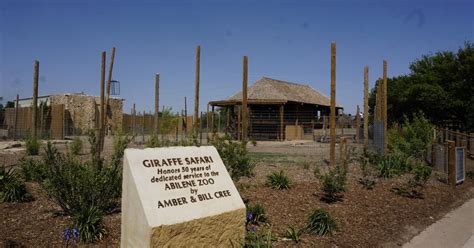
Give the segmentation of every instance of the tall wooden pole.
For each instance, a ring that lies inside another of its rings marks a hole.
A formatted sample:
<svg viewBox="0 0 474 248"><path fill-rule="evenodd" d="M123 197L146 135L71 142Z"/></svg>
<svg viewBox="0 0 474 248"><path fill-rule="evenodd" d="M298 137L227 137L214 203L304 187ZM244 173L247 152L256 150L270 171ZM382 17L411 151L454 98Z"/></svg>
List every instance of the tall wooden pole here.
<svg viewBox="0 0 474 248"><path fill-rule="evenodd" d="M368 127L369 116L368 113L368 73L369 69L368 66L365 66L364 71L364 147L366 148L368 147L369 139L368 134L369 136Z"/></svg>
<svg viewBox="0 0 474 248"><path fill-rule="evenodd" d="M336 165L335 156L335 148L336 136L335 127L336 105L336 44L334 41L331 45L331 89L330 122L330 166L334 166Z"/></svg>
<svg viewBox="0 0 474 248"><path fill-rule="evenodd" d="M196 51L196 62L195 88L195 97L194 116L194 125L195 135L197 135L199 115L199 91L200 71L200 46L197 46Z"/></svg>
<svg viewBox="0 0 474 248"><path fill-rule="evenodd" d="M155 114L154 119L155 117L154 128L154 132L156 132L157 136L160 132L159 115L159 85L160 75L157 73L155 76L155 107L154 105Z"/></svg>
<svg viewBox="0 0 474 248"><path fill-rule="evenodd" d="M187 99L188 98L184 97L184 116L185 128L184 132L185 134L186 139L187 137L188 124L187 109Z"/></svg>
<svg viewBox="0 0 474 248"><path fill-rule="evenodd" d="M383 99L382 106L382 117L384 128L384 154L387 154L388 150L388 140L387 129L388 125L387 114L387 96L388 98L387 91L387 61L383 60L383 92L382 101Z"/></svg>
<svg viewBox="0 0 474 248"><path fill-rule="evenodd" d="M17 94L16 97L15 111L15 115L14 132L14 139L15 141L17 137L17 133L18 119L19 103L19 94Z"/></svg>
<svg viewBox="0 0 474 248"><path fill-rule="evenodd" d="M247 134L247 91L248 71L248 57L244 55L243 60L243 71L242 92L242 144L246 144Z"/></svg>
<svg viewBox="0 0 474 248"><path fill-rule="evenodd" d="M39 61L35 59L34 64L34 71L33 88L32 117L32 135L33 139L37 139L37 108L38 88L39 68Z"/></svg>
<svg viewBox="0 0 474 248"><path fill-rule="evenodd" d="M105 104L105 93L104 89L105 85L105 70L106 64L105 66L106 55L106 51L102 52L101 61L101 68L100 89L100 109L99 130L99 150L98 148L99 153L101 152L103 148L104 136L105 116L105 112L106 108L104 104Z"/></svg>
<svg viewBox="0 0 474 248"><path fill-rule="evenodd" d="M360 131L359 133L360 127L360 112L359 105L357 105L356 118L356 143L359 143L359 135Z"/></svg>
<svg viewBox="0 0 474 248"><path fill-rule="evenodd" d="M106 93L107 91L106 102L106 107L105 111L107 116L109 116L109 110L108 112L109 106L110 90L111 86L112 76L113 67L115 54L115 47L113 47L111 53L111 55L109 63L109 68L108 75ZM106 130L107 123L108 119L106 117L105 119L104 126L104 130Z"/></svg>

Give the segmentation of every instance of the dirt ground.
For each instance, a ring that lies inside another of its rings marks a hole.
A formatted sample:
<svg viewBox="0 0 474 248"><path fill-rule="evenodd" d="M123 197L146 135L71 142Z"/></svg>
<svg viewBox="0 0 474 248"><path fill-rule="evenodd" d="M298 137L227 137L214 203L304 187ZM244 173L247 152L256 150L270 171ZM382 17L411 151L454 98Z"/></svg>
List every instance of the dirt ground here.
<svg viewBox="0 0 474 248"><path fill-rule="evenodd" d="M262 230L270 230L275 238L274 247L397 247L408 241L415 235L453 209L469 199L474 198L474 180L467 178L465 182L453 188L442 182L445 174L435 172L423 192L423 199L415 199L400 197L389 190L403 183L407 179L402 177L378 181L373 190L366 190L358 183L361 173L358 165L353 163L349 164L348 185L342 201L330 204L321 201L320 185L313 172L316 167L326 169L329 150L328 144L313 142L259 142L256 147L249 145L249 151L257 164L254 177L241 179L236 184L243 198L251 203L262 203L266 211L270 223L257 227ZM48 199L37 183L28 183L27 187L36 199L28 203L0 203L0 247L63 247L67 244L62 239L62 230L71 224L69 218L58 214L59 208ZM299 243L283 239L283 234L290 225L302 229L311 210L318 207L326 209L337 220L338 228L333 236L322 237L311 234L303 234ZM90 246L95 247L118 247L120 238L120 212L105 217L105 223L109 234L101 241ZM279 191L265 186L266 174L283 169L293 183L292 189ZM20 147L0 152L0 162L4 166L14 165L25 153ZM467 171L474 170L474 161L467 159ZM62 141L56 145L62 150L66 149L66 145ZM111 153L110 145L106 144L106 155ZM352 143L349 147L355 147Z"/></svg>

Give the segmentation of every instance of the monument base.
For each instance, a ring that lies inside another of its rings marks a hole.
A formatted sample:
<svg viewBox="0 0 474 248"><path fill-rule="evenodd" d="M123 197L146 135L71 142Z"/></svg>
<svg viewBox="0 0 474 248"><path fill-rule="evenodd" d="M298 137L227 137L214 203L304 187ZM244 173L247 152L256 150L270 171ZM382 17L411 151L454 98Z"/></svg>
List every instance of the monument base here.
<svg viewBox="0 0 474 248"><path fill-rule="evenodd" d="M150 245L152 247L240 247L244 240L245 236L245 225L246 211L245 208L213 216L197 219L191 221L170 225L165 225L153 228L151 236Z"/></svg>

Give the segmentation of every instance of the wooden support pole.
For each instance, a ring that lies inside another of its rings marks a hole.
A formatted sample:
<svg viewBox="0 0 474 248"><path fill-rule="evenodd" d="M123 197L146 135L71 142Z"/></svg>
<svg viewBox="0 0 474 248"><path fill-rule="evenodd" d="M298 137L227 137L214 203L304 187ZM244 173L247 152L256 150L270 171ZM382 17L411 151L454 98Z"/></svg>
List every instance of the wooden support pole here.
<svg viewBox="0 0 474 248"><path fill-rule="evenodd" d="M336 105L336 44L334 41L331 45L331 86L330 119L330 166L334 166L336 165L335 154L336 132L335 127Z"/></svg>
<svg viewBox="0 0 474 248"><path fill-rule="evenodd" d="M199 110L199 91L200 71L200 46L197 46L196 51L196 66L195 71L196 69L195 80L195 95L194 114L194 128L196 131L195 135L196 134L197 135L198 126Z"/></svg>
<svg viewBox="0 0 474 248"><path fill-rule="evenodd" d="M154 124L154 131L158 136L160 133L159 112L159 85L160 75L161 74L157 73L155 75L155 104L154 108L155 114L154 119L155 117Z"/></svg>
<svg viewBox="0 0 474 248"><path fill-rule="evenodd" d="M34 64L34 70L33 89L32 109L32 135L33 139L37 139L37 108L38 88L39 68L39 61L35 59Z"/></svg>
<svg viewBox="0 0 474 248"><path fill-rule="evenodd" d="M206 140L208 144L209 142L209 135L210 127L209 129L210 125L210 119L209 104L207 104L206 120Z"/></svg>
<svg viewBox="0 0 474 248"><path fill-rule="evenodd" d="M111 53L111 55L109 63L109 68L108 75L106 93L107 91L106 102L106 113L107 117L111 118L111 116L109 116L109 113L111 114L111 111L109 112L109 105L110 91L112 78L112 74L114 62L115 54L115 47L113 47ZM107 126L108 118L106 118L104 124L104 130L107 130Z"/></svg>
<svg viewBox="0 0 474 248"><path fill-rule="evenodd" d="M448 184L455 186L456 184L455 161L455 142L451 140L449 140L447 141L448 145Z"/></svg>
<svg viewBox="0 0 474 248"><path fill-rule="evenodd" d="M346 137L341 137L340 140L340 150L339 155L340 153L340 158L341 165L343 165L346 169L347 167L347 162L346 164L347 154L347 141Z"/></svg>
<svg viewBox="0 0 474 248"><path fill-rule="evenodd" d="M199 128L200 140L200 145L202 145L202 118L203 120L202 116L202 112L200 112L199 125L198 130Z"/></svg>
<svg viewBox="0 0 474 248"><path fill-rule="evenodd" d="M99 147L98 152L99 150L99 156L101 155L100 154L103 149L104 136L105 116L105 112L106 108L104 104L105 104L105 93L104 89L105 85L105 68L106 52L104 51L101 56L101 66L100 87L100 109L99 130Z"/></svg>
<svg viewBox="0 0 474 248"><path fill-rule="evenodd" d="M132 129L133 131L132 132L134 136L136 133L136 107L135 103L133 103L132 114Z"/></svg>
<svg viewBox="0 0 474 248"><path fill-rule="evenodd" d="M359 133L360 127L360 112L359 105L357 105L356 118L356 136L355 134L356 143L359 143L359 137L360 139L359 135L360 131Z"/></svg>
<svg viewBox="0 0 474 248"><path fill-rule="evenodd" d="M187 99L188 98L184 97L184 119L185 127L184 131L186 139L188 136L188 132L187 134L188 128L188 123L187 106Z"/></svg>
<svg viewBox="0 0 474 248"><path fill-rule="evenodd" d="M242 128L241 121L242 121L241 116L242 118L241 111L242 111L241 108L238 108L238 114L237 119L238 117L237 124L237 140L241 141L241 126Z"/></svg>
<svg viewBox="0 0 474 248"><path fill-rule="evenodd" d="M248 70L248 60L247 56L243 56L243 71L242 92L242 144L246 144L247 140L247 90Z"/></svg>
<svg viewBox="0 0 474 248"><path fill-rule="evenodd" d="M14 140L18 139L17 138L18 121L19 102L19 94L16 95L15 113L14 132L13 137L14 135Z"/></svg>
<svg viewBox="0 0 474 248"><path fill-rule="evenodd" d="M215 119L214 117L215 113L214 111L215 109L213 104L211 107L211 132L214 134L216 130L215 131L215 127L214 123Z"/></svg>
<svg viewBox="0 0 474 248"><path fill-rule="evenodd" d="M177 113L177 121L176 128L175 137L176 135L175 140L176 144L178 144L179 130L180 120L180 116L178 111Z"/></svg>
<svg viewBox="0 0 474 248"><path fill-rule="evenodd" d="M279 111L280 121L280 141L284 141L284 111L284 105L280 105Z"/></svg>
<svg viewBox="0 0 474 248"><path fill-rule="evenodd" d="M384 128L384 139L383 137L384 143L384 154L387 154L388 150L388 138L387 131L388 127L387 108L388 97L387 90L387 62L385 59L383 62L383 95L382 100L383 98L382 109L382 116Z"/></svg>
<svg viewBox="0 0 474 248"><path fill-rule="evenodd" d="M364 116L364 147L367 148L368 148L369 142L369 132L368 130L369 120L368 107L369 109L368 102L368 80L369 67L367 66L365 66L364 71L364 113L363 118Z"/></svg>

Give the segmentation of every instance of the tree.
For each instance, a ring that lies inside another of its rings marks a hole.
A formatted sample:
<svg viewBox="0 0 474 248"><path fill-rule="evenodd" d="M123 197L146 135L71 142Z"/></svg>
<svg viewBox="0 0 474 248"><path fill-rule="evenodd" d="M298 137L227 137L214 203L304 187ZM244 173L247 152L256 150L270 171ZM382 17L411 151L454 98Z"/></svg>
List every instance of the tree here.
<svg viewBox="0 0 474 248"><path fill-rule="evenodd" d="M402 123L405 114L409 117L420 111L424 112L430 121L439 126L448 126L452 128L467 131L474 131L474 49L473 43L467 42L456 52L444 51L429 55L424 55L410 64L410 74L394 77L388 79L388 115L389 123L394 122ZM370 95L369 104L372 112L375 104L375 93L373 89Z"/></svg>

